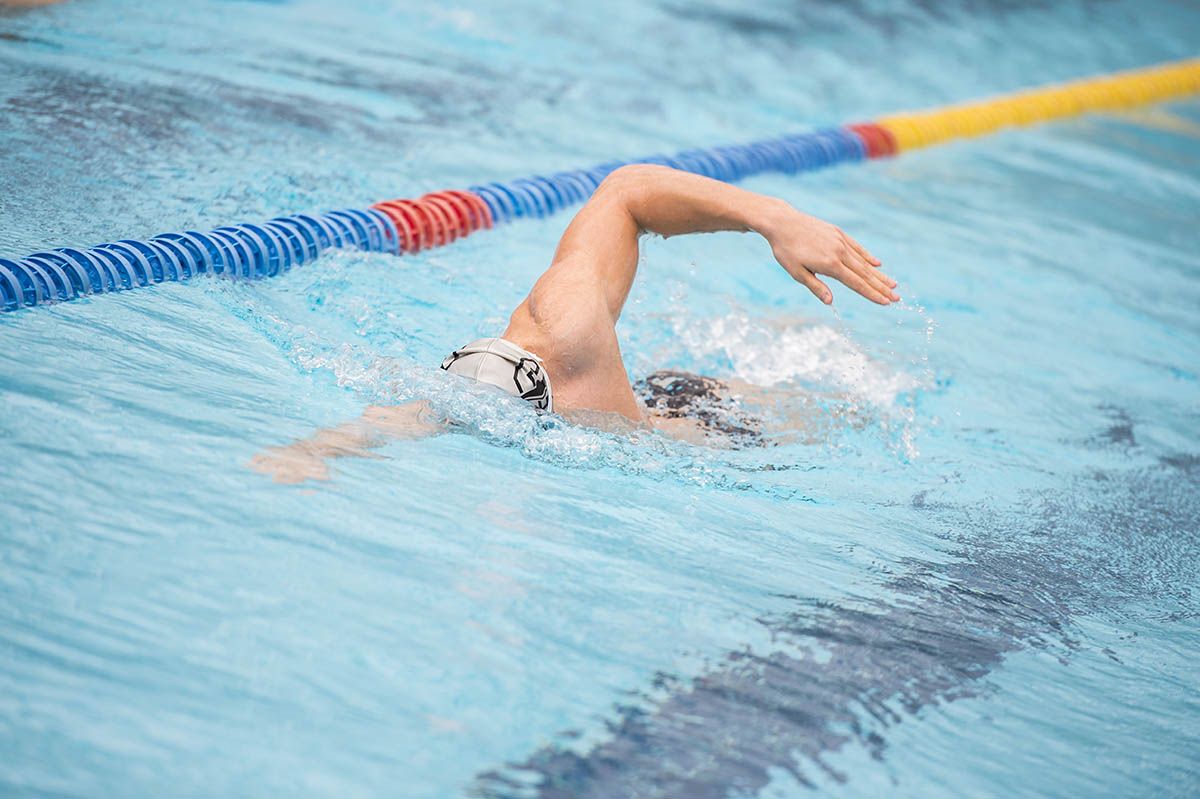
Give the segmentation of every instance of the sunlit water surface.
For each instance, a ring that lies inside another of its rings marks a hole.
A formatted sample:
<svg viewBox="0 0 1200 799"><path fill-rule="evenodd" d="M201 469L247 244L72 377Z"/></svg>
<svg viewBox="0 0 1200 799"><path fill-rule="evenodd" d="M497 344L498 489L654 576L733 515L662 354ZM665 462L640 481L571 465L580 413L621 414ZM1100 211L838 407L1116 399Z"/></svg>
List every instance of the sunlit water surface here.
<svg viewBox="0 0 1200 799"><path fill-rule="evenodd" d="M517 402L485 403L435 369L448 349L499 329L547 262L567 217L523 222L410 258L338 252L274 281L250 284L203 279L0 317L0 792L7 796L667 797L792 796L1190 796L1200 791L1200 443L1200 281L1200 104L1192 100L1127 115L1090 117L800 177L764 176L747 183L846 227L884 259L906 302L881 310L841 291L827 310L774 266L763 242L737 235L646 242L641 273L620 327L631 376L677 368L792 391L806 421L774 446L726 450L541 423ZM736 3L466 4L77 1L0 20L0 256L346 205L664 151L753 139L1184 56L1200 50L1200 9L1173 3L768 4L749 12ZM365 405L426 398L466 422L457 433L387 446L378 459L338 461L329 482L281 487L244 466L255 453L359 414Z"/></svg>

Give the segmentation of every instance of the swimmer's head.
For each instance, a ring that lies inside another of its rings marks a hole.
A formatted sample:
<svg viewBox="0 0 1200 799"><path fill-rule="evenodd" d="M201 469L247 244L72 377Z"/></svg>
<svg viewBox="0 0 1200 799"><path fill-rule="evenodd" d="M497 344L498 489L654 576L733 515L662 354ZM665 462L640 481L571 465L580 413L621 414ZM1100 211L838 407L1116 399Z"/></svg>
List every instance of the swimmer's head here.
<svg viewBox="0 0 1200 799"><path fill-rule="evenodd" d="M507 393L525 400L541 411L553 412L553 399L550 381L539 357L502 338L485 338L473 342L453 352L442 362L441 369L500 388Z"/></svg>
<svg viewBox="0 0 1200 799"><path fill-rule="evenodd" d="M637 382L633 388L650 413L663 419L687 419L694 423L708 436L723 437L736 447L763 444L763 420L743 409L731 396L727 385L721 380L680 371L660 370Z"/></svg>

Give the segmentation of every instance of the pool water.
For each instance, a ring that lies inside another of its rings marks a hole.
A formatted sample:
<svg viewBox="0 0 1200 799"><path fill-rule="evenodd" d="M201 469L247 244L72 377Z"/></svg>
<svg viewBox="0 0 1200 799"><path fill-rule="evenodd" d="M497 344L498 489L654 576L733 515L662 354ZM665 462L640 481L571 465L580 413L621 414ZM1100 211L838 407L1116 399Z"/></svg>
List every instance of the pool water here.
<svg viewBox="0 0 1200 799"><path fill-rule="evenodd" d="M519 222L413 257L337 252L270 282L196 280L0 316L0 793L6 796L669 797L923 796L1194 796L1200 789L1200 280L1200 100L1084 118L802 176L759 176L745 184L843 226L881 257L906 301L884 310L840 290L826 309L776 267L761 240L730 234L646 242L640 274L619 329L632 377L675 368L789 390L805 410L803 434L736 451L538 422L520 403L481 404L436 369L449 348L498 331L549 259L568 217ZM0 256L344 206L651 153L760 138L1182 57L1200 51L1200 8L1170 3L770 3L462 4L81 0L25 13L0 12ZM281 486L245 467L254 454L355 416L368 404L426 398L467 422L460 432L387 446L377 458L335 462L330 481Z"/></svg>

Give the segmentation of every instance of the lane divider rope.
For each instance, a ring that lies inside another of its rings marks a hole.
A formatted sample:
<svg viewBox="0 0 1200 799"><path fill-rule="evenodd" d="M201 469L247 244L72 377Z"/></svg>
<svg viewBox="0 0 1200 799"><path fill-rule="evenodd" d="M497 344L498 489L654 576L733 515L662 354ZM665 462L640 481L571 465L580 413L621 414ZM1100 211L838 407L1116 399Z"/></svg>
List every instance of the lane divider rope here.
<svg viewBox="0 0 1200 799"><path fill-rule="evenodd" d="M5 311L213 274L248 279L272 277L313 260L329 249L349 248L400 255L443 246L476 231L521 218L541 218L585 201L609 173L629 163L660 164L730 182L763 172L800 173L841 163L896 156L903 152L948 141L1100 111L1120 110L1200 93L1200 58L1182 61L1043 87L998 97L765 140L601 164L594 167L430 193L419 198L387 200L365 208L278 217L263 223L223 226L208 232L163 233L145 241L125 239L84 250L66 247L34 253L21 259L0 259L0 305Z"/></svg>

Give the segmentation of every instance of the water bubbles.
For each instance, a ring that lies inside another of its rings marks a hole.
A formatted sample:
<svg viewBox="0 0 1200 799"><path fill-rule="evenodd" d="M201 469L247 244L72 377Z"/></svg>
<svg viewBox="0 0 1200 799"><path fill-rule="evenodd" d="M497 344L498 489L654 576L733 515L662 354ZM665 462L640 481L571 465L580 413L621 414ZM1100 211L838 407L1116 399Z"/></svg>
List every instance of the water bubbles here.
<svg viewBox="0 0 1200 799"><path fill-rule="evenodd" d="M680 324L677 331L681 345L700 363L720 359L731 364L734 377L759 386L787 385L822 393L836 393L883 408L892 407L899 396L918 388L919 382L911 376L871 357L845 330L807 320L791 319L755 319L744 313L735 312L723 317Z"/></svg>

